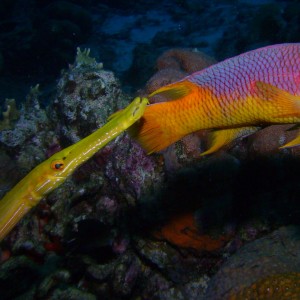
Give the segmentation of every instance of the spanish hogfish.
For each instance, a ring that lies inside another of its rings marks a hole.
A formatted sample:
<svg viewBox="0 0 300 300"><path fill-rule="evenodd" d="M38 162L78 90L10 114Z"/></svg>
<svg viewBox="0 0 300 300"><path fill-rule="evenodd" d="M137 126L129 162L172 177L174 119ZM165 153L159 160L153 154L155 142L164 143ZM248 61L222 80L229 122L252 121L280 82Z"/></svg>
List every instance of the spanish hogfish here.
<svg viewBox="0 0 300 300"><path fill-rule="evenodd" d="M300 43L293 44L280 44L257 49L223 61L186 77L182 80L160 88L148 96L163 95L171 101L148 105L143 116L130 130L131 133L149 153L160 151L188 134L203 129L210 129L210 148L201 155L213 153L222 147L237 138L248 135L258 130L263 126L272 124L293 123L300 123ZM300 144L300 134L296 139L284 145L283 147L291 147Z"/></svg>

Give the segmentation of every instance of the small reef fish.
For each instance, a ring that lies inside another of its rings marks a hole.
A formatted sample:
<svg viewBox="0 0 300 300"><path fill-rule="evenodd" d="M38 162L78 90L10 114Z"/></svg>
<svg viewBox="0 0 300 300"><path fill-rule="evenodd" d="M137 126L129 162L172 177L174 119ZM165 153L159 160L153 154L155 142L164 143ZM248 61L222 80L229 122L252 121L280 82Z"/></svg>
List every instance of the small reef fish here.
<svg viewBox="0 0 300 300"><path fill-rule="evenodd" d="M148 153L157 152L193 132L204 129L210 129L209 139L210 147L200 155L211 154L237 138L246 136L253 133L262 127L271 124L300 123L300 43L273 45L247 52L214 65L186 77L182 80L162 87L150 94L149 98L159 94L172 101L161 102L147 106L143 117L130 128L130 132ZM296 139L286 144L280 148L292 147L300 144L300 134Z"/></svg>
<svg viewBox="0 0 300 300"><path fill-rule="evenodd" d="M194 249L200 251L214 251L219 249L229 240L229 236L221 236L213 238L206 234L201 234L197 226L197 223L194 216L193 212L186 212L188 213L183 213L173 216L166 225L165 225L158 231L153 234L157 239L161 240L165 240L174 245L180 248Z"/></svg>
<svg viewBox="0 0 300 300"><path fill-rule="evenodd" d="M103 126L87 137L55 154L48 159L37 166L0 200L0 241L4 238L24 215L33 207L37 205L40 200L63 183L79 166L90 158L109 142L115 138L129 127L143 115L145 108L148 103L148 99L137 97L124 109L115 113L109 117L109 121Z"/></svg>

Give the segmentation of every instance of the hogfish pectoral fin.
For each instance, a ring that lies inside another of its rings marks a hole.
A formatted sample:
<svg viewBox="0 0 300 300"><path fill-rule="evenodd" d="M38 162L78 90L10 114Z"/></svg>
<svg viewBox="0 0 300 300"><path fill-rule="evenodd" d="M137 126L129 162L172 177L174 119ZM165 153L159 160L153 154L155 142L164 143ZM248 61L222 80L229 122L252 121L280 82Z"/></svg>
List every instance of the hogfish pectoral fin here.
<svg viewBox="0 0 300 300"><path fill-rule="evenodd" d="M238 138L245 137L259 130L261 128L259 127L254 127L250 126L248 127L234 128L217 130L210 133L208 137L210 147L209 148L209 149L204 152L199 155L201 156L205 156L203 155L211 154L215 152L224 146L228 144L234 140Z"/></svg>
<svg viewBox="0 0 300 300"><path fill-rule="evenodd" d="M259 97L260 98L267 101L271 102L279 113L273 119L279 118L278 119L282 118L293 117L300 117L300 95L294 95L286 91L275 86L258 80L255 84L255 89Z"/></svg>

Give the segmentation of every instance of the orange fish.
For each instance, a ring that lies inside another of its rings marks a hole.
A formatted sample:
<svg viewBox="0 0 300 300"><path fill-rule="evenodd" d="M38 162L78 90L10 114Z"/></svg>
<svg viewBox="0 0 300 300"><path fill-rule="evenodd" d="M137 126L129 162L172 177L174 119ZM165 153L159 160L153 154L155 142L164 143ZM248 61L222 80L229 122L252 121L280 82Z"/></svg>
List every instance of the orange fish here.
<svg viewBox="0 0 300 300"><path fill-rule="evenodd" d="M223 61L186 77L182 80L160 88L148 96L161 95L170 101L163 102L147 106L143 117L130 128L130 132L146 150L149 153L160 151L176 141L193 132L204 129L209 129L210 148L201 155L211 154L237 138L246 136L268 125L273 124L300 123L300 43L280 44L257 49ZM300 134L297 138L281 147L282 148L292 147L300 144Z"/></svg>
<svg viewBox="0 0 300 300"><path fill-rule="evenodd" d="M174 216L169 222L158 231L154 233L155 237L161 240L165 240L172 244L182 248L189 248L199 250L212 251L220 249L225 243L225 242L229 240L229 236L221 236L217 238L213 238L208 235L202 234L199 232L193 213L185 213L183 214Z"/></svg>

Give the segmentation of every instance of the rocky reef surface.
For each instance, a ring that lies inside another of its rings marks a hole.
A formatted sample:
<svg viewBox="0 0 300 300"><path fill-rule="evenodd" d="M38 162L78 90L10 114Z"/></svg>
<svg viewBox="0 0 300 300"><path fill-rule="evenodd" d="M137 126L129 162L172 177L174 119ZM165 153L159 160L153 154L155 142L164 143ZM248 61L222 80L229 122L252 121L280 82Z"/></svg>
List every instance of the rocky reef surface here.
<svg viewBox="0 0 300 300"><path fill-rule="evenodd" d="M290 227L282 227L269 235L247 244L231 257L224 264L211 280L206 296L207 299L248 299L255 299L258 297L262 299L295 299L299 298L300 292L300 275L299 270L300 266L299 253L300 240L299 235L299 227L288 226ZM265 278L265 282L258 281Z"/></svg>

